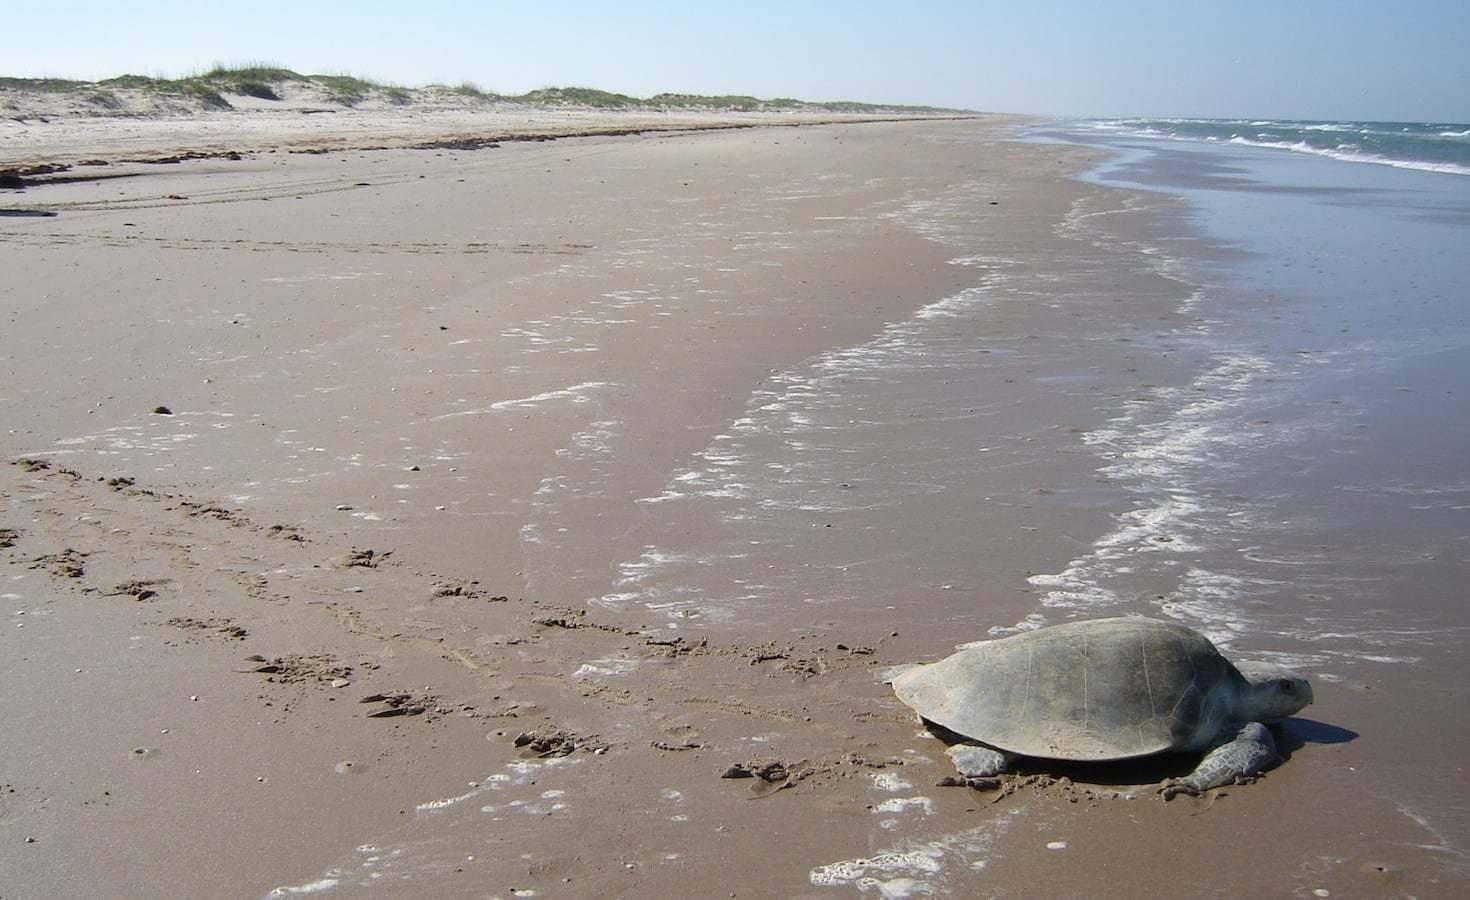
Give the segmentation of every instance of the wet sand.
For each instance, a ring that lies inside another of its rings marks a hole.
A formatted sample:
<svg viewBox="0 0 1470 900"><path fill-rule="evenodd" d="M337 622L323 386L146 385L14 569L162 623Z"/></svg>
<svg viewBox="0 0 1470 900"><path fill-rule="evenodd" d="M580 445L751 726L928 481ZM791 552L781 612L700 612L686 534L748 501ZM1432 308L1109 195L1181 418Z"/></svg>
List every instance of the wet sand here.
<svg viewBox="0 0 1470 900"><path fill-rule="evenodd" d="M1162 387L1191 385L1204 360L1176 336L1197 323L1182 285L1125 242L1096 240L1078 222L1117 219L1122 236L1206 255L1179 202L1070 181L1097 151L1005 142L1005 120L845 124L509 143L497 148L259 154L109 171L132 176L0 194L4 206L56 214L0 218L4 466L0 468L4 628L0 808L2 895L813 896L1455 895L1465 882L1464 834L1409 815L1363 783L1396 769L1401 784L1436 771L1426 726L1404 730L1404 710L1456 709L1446 733L1465 735L1461 643L1428 651L1418 668L1356 666L1280 731L1291 757L1261 782L1166 806L1147 785L1189 766L1179 759L1017 778L995 793L934 786L949 770L942 748L880 682L886 666L936 657L1037 616L1040 574L1065 572L1140 502L1083 440ZM1145 587L1116 612L1160 612ZM1263 637L1236 652L1289 651ZM766 777L721 778L734 765Z"/></svg>

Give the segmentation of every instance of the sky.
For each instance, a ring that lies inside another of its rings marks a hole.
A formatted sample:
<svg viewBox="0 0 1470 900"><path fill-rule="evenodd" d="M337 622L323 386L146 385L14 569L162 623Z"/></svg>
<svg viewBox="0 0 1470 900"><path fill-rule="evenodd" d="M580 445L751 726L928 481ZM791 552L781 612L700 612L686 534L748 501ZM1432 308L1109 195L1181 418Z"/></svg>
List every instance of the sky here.
<svg viewBox="0 0 1470 900"><path fill-rule="evenodd" d="M266 61L309 73L345 73L408 85L472 81L487 89L509 94L551 85L583 85L645 96L662 91L876 101L1069 116L1169 116L1470 121L1470 0L1270 0L1147 0L1100 2L1045 0L749 2L455 2L451 0L211 3L207 0L82 0L4 0L4 26L0 33L0 74L94 79L123 73L177 75L224 63Z"/></svg>

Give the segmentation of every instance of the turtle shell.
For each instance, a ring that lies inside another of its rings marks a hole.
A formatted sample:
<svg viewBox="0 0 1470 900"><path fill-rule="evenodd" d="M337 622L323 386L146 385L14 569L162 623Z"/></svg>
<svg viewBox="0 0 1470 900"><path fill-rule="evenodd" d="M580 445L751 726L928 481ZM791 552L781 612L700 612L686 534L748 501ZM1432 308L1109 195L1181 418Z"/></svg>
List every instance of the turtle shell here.
<svg viewBox="0 0 1470 900"><path fill-rule="evenodd" d="M996 748L1027 756L1073 760L1115 760L1187 748L1199 732L1211 695L1238 673L1206 637L1182 625L1137 617L1078 621L974 645L935 663L912 668L892 680L896 695L926 720Z"/></svg>

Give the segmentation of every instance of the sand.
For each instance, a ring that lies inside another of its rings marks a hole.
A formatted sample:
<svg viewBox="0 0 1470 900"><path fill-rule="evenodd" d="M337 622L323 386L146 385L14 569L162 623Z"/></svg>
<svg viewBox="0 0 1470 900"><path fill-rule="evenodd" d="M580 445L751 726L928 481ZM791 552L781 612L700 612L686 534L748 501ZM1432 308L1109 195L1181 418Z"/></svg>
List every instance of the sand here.
<svg viewBox="0 0 1470 900"><path fill-rule="evenodd" d="M406 148L462 132L433 122L393 140L364 139L358 126L329 134L199 133L177 124L60 123L56 132L5 136L5 165L106 160L106 180L41 183L1 195L0 579L0 717L0 896L824 896L1450 895L1460 886L1455 836L1432 835L1359 786L1403 749L1353 737L1389 714L1356 709L1390 674L1336 686L1282 732L1291 757L1260 783L1164 804L1150 786L1189 761L1023 775L990 793L936 785L949 772L942 748L882 684L882 671L1012 627L1036 609L1035 573L1059 572L1129 507L1079 439L1149 387L1187 378L1188 351L1162 352L1150 337L1189 323L1170 282L1145 263L1069 233L1068 214L1137 210L1138 197L1070 181L1091 151L1005 142L1008 120L981 118L593 136L467 150ZM1156 197L1136 227L1176 233L1181 209ZM975 301L976 272L991 272L982 331L953 315ZM880 373L934 371L919 392ZM228 152L165 166L123 158ZM836 385L853 401L839 410L813 403ZM617 117L578 122L581 131L620 130Z"/></svg>

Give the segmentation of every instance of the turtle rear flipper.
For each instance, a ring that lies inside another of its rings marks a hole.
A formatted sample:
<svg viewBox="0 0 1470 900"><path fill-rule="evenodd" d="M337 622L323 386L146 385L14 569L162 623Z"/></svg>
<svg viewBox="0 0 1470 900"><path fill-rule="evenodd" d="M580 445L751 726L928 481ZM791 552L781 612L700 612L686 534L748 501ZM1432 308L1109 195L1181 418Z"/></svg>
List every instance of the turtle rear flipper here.
<svg viewBox="0 0 1470 900"><path fill-rule="evenodd" d="M946 753L954 763L958 772L967 778L992 778L1010 769L1016 760L1015 755L973 743L955 744L947 749Z"/></svg>

